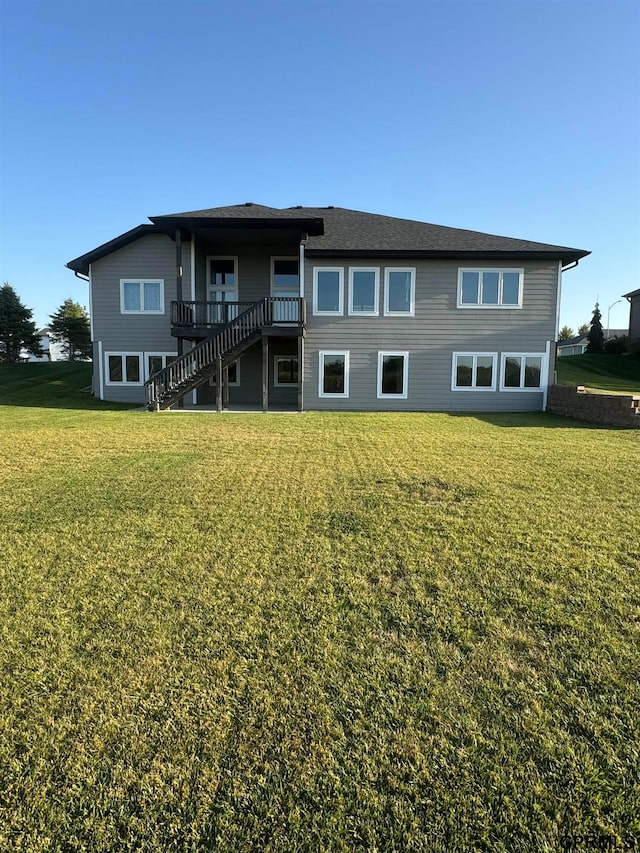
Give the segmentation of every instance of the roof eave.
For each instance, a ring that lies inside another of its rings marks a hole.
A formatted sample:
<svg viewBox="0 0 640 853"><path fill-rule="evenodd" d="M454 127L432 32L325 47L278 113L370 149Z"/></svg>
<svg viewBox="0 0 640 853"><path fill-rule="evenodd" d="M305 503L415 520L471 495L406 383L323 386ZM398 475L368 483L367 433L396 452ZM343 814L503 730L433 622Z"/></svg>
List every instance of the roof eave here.
<svg viewBox="0 0 640 853"><path fill-rule="evenodd" d="M343 258L352 257L429 259L484 260L561 260L564 265L579 260L592 253L588 251L560 247L556 250L531 251L497 250L412 250L350 249L321 249L308 247L305 253L307 257L330 257Z"/></svg>
<svg viewBox="0 0 640 853"><path fill-rule="evenodd" d="M125 233L68 262L65 266L73 271L81 274L88 275L89 271L89 267L91 263L123 247L147 234L162 233L156 225L141 224Z"/></svg>

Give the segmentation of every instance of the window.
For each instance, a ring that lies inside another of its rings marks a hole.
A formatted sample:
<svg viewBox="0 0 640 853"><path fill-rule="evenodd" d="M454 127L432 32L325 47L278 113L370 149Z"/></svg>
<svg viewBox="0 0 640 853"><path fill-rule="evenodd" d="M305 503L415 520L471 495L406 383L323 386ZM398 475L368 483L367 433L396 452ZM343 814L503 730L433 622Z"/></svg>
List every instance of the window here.
<svg viewBox="0 0 640 853"><path fill-rule="evenodd" d="M415 268L386 268L385 273L384 296L384 316L413 316L415 299Z"/></svg>
<svg viewBox="0 0 640 853"><path fill-rule="evenodd" d="M496 390L496 371L495 367L497 355L493 353L459 353L453 352L452 379L452 390Z"/></svg>
<svg viewBox="0 0 640 853"><path fill-rule="evenodd" d="M281 291L287 295L300 296L299 288L300 286L299 279L299 259L296 257L272 257L272 295L277 295Z"/></svg>
<svg viewBox="0 0 640 853"><path fill-rule="evenodd" d="M275 300L272 304L273 322L280 323L300 322L299 300L300 292L299 259L295 257L271 257L271 295Z"/></svg>
<svg viewBox="0 0 640 853"><path fill-rule="evenodd" d="M234 302L238 300L237 258L232 256L208 256L206 260L207 266L207 286L208 300L218 302Z"/></svg>
<svg viewBox="0 0 640 853"><path fill-rule="evenodd" d="M154 353L145 353L146 377L148 379L159 371L165 368L173 361L177 358L177 353Z"/></svg>
<svg viewBox="0 0 640 853"><path fill-rule="evenodd" d="M142 371L142 353L133 353L125 352L121 353L109 352L105 352L106 374L106 384L110 385L114 384L121 385L136 385L138 386L143 384Z"/></svg>
<svg viewBox="0 0 640 853"><path fill-rule="evenodd" d="M506 270L490 269L460 269L458 275L458 307L522 308L522 290L523 270L519 269Z"/></svg>
<svg viewBox="0 0 640 853"><path fill-rule="evenodd" d="M121 313L140 314L164 314L164 280L144 280L122 279L120 283Z"/></svg>
<svg viewBox="0 0 640 853"><path fill-rule="evenodd" d="M228 367L228 385L236 387L240 385L240 358L236 361L231 363ZM210 385L215 387L217 383L216 380L216 375L215 372L209 381Z"/></svg>
<svg viewBox="0 0 640 853"><path fill-rule="evenodd" d="M364 268L354 267L349 269L348 315L377 316L379 311L379 268Z"/></svg>
<svg viewBox="0 0 640 853"><path fill-rule="evenodd" d="M278 387L296 385L298 384L298 361L297 357L287 356L276 356L274 360L274 385Z"/></svg>
<svg viewBox="0 0 640 853"><path fill-rule="evenodd" d="M377 398L393 397L406 400L408 392L408 352L378 352L378 359Z"/></svg>
<svg viewBox="0 0 640 853"><path fill-rule="evenodd" d="M313 315L342 315L343 311L344 285L343 287L344 272L343 268L314 268L313 279Z"/></svg>
<svg viewBox="0 0 640 853"><path fill-rule="evenodd" d="M349 398L349 351L320 351L319 356L319 397L344 398Z"/></svg>
<svg viewBox="0 0 640 853"><path fill-rule="evenodd" d="M521 354L503 353L502 357L501 380L501 390L512 391L525 390L541 390L543 382L542 376L545 359L545 354Z"/></svg>

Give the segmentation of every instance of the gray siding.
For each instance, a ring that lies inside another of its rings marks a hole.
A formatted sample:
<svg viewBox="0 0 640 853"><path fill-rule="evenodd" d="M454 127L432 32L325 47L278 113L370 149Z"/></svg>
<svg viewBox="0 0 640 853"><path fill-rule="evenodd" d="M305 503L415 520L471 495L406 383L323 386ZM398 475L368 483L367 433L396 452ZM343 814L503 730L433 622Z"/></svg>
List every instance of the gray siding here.
<svg viewBox="0 0 640 853"><path fill-rule="evenodd" d="M99 394L99 382L96 367L99 363L97 349L98 341L102 344L102 365L105 399L140 404L144 403L144 388L140 385L106 385L105 352L177 352L177 340L170 334L170 302L176 298L176 254L174 241L163 235L148 235L97 261L91 266L91 283L94 341L94 393ZM122 314L120 308L120 282L122 278L159 279L164 280L164 314ZM190 246L188 242L183 244L183 298L188 299L191 291Z"/></svg>
<svg viewBox="0 0 640 853"><path fill-rule="evenodd" d="M307 301L307 334L305 352L305 409L462 411L522 411L540 409L543 404L543 392L502 391L451 391L452 352L498 352L498 370L502 352L545 352L547 341L554 341L558 264L530 262L496 263L499 268L524 268L523 305L522 309L457 309L458 266L473 267L473 263L460 264L455 261L395 261L386 265L379 260L358 259L352 266L380 266L380 317L347 317L348 275L349 263L343 259L307 258L305 266L305 294ZM384 268L407 265L416 268L416 304L414 317L383 317ZM314 266L344 267L344 317L316 317L312 312ZM385 350L409 351L408 399L377 399L377 353ZM318 397L319 351L347 349L350 353L350 395L348 399ZM493 266L483 261L478 266Z"/></svg>

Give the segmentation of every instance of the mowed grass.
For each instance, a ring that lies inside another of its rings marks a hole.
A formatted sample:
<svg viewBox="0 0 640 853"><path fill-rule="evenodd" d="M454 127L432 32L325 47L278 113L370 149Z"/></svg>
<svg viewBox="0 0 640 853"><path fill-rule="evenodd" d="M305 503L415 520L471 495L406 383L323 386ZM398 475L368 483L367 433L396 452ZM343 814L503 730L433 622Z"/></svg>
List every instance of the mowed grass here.
<svg viewBox="0 0 640 853"><path fill-rule="evenodd" d="M635 430L604 430L545 415L462 416L405 414L222 415L142 413L0 406L0 849L15 851L573 851L637 849L640 832L640 534L639 527L640 437Z"/></svg>
<svg viewBox="0 0 640 853"><path fill-rule="evenodd" d="M557 378L560 385L584 385L587 389L617 393L640 394L640 358L630 356L616 355L586 354L581 355L560 357L556 361Z"/></svg>

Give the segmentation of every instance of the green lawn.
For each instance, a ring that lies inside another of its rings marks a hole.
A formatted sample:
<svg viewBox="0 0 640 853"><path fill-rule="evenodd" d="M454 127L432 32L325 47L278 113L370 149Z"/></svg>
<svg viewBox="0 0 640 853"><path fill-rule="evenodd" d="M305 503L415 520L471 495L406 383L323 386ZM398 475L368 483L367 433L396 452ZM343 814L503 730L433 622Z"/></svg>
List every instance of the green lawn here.
<svg viewBox="0 0 640 853"><path fill-rule="evenodd" d="M556 360L556 368L559 385L583 385L588 389L611 392L640 394L640 358L618 355L583 354L583 355L561 357Z"/></svg>
<svg viewBox="0 0 640 853"><path fill-rule="evenodd" d="M640 437L637 431L601 429L542 414L477 416L352 414L259 415L155 414L93 409L79 376L67 385L66 407L0 406L0 849L15 851L420 851L577 851L637 849L640 832L640 535L638 524ZM17 400L5 372L0 401Z"/></svg>

